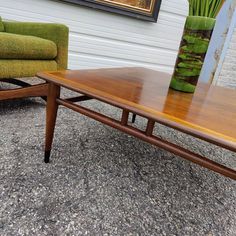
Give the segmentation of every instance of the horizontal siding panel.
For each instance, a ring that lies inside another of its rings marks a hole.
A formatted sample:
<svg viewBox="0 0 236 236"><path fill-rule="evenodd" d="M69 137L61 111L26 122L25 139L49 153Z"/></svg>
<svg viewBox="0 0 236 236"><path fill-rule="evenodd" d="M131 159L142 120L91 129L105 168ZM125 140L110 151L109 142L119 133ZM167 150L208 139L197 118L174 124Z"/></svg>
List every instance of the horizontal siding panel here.
<svg viewBox="0 0 236 236"><path fill-rule="evenodd" d="M9 20L43 22L60 22L69 26L70 30L69 61L69 67L73 69L78 68L94 68L105 67L128 66L143 66L155 69L162 69L165 71L172 72L187 12L187 1L183 0L163 0L158 21L156 24L127 17L67 3L49 0L40 0L36 1L26 0L17 1L13 0L0 0L0 14L4 19Z"/></svg>
<svg viewBox="0 0 236 236"><path fill-rule="evenodd" d="M159 25L145 22L145 27L141 28L141 24L133 26L129 26L122 24L121 27L117 26L109 26L108 28L104 21L99 26L93 22L84 22L78 19L73 21L72 16L68 19L62 19L58 16L54 17L51 15L47 15L43 16L39 13L37 17L36 13L27 11L27 16L25 16L25 12L22 12L22 10L18 10L7 8L1 10L4 11L7 19L13 19L12 15L16 15L15 19L25 21L34 21L57 22L61 22L69 26L72 32L79 32L91 35L117 39L117 37L122 38L122 37L129 41L132 39L148 40L149 38L153 38L153 40L158 41L158 38L161 42L167 40L171 41L166 43L166 46L171 45L167 43L176 42L176 35L181 35L184 22L184 19L173 17L166 15L165 18L170 20L161 21L161 19L158 20ZM143 22L139 20L136 21L143 24ZM126 19L131 19L126 17Z"/></svg>
<svg viewBox="0 0 236 236"><path fill-rule="evenodd" d="M78 54L70 53L70 60L69 64L71 69L96 68L117 67L125 67L123 66L132 67L136 66L141 67L146 67L151 69L160 70L161 70L168 73L173 69L169 67L168 66L155 64L136 62L136 61L113 59L94 55L84 54Z"/></svg>
<svg viewBox="0 0 236 236"><path fill-rule="evenodd" d="M115 57L121 59L121 58L140 61L145 62L154 63L159 61L159 57L162 57L163 59L162 63L170 66L176 61L171 61L170 58L175 58L175 52L166 50L159 48L155 48L149 47L122 43L112 42L108 42L101 40L95 40L88 37L84 37L78 36L71 36L70 50L74 52L81 52L93 54L98 55L103 55L109 57Z"/></svg>

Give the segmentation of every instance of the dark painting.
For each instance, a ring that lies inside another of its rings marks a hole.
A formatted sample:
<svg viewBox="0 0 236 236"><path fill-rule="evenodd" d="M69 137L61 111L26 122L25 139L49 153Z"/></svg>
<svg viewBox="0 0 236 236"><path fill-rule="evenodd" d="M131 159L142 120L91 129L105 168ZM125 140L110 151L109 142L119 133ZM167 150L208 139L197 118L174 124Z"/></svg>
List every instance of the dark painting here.
<svg viewBox="0 0 236 236"><path fill-rule="evenodd" d="M116 13L125 15L133 17L154 22L156 22L160 8L161 2L161 0L62 0L65 1L91 7Z"/></svg>

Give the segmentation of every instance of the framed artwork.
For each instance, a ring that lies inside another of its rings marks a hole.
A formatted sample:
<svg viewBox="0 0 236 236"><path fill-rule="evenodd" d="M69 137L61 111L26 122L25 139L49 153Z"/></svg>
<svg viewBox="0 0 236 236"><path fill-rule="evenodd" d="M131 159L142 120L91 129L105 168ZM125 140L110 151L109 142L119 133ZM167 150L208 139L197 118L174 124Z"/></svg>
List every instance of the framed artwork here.
<svg viewBox="0 0 236 236"><path fill-rule="evenodd" d="M64 1L76 4L78 4L94 8L107 11L125 15L145 20L155 22L157 21L158 15L160 8L161 4L161 0L61 0Z"/></svg>

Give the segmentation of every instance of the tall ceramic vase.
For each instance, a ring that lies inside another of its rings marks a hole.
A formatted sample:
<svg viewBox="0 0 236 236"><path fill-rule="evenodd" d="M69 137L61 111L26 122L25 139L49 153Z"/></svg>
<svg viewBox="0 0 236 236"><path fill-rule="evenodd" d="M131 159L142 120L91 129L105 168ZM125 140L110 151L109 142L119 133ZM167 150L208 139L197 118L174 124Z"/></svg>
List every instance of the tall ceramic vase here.
<svg viewBox="0 0 236 236"><path fill-rule="evenodd" d="M206 17L194 16L189 16L186 20L184 31L176 63L170 86L173 89L185 92L194 93L200 74L204 61L208 48L213 30L215 25L215 19Z"/></svg>

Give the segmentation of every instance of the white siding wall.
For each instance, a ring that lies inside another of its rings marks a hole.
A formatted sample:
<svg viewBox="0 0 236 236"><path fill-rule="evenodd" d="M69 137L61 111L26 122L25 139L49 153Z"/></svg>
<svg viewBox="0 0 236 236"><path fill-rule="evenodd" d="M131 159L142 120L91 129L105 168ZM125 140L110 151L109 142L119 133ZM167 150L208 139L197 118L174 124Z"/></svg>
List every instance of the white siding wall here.
<svg viewBox="0 0 236 236"><path fill-rule="evenodd" d="M236 90L236 29L235 27L233 35L230 42L229 47L227 50L224 62L218 79L217 81L217 85L221 86L235 88Z"/></svg>
<svg viewBox="0 0 236 236"><path fill-rule="evenodd" d="M158 23L151 23L127 17L80 6L57 1L47 0L0 0L0 14L4 20L58 22L66 24L70 29L69 64L69 68L73 69L126 66L142 66L155 69L160 69L167 72L172 72L175 61L185 19L187 12L187 0L162 0L162 4L160 13Z"/></svg>

